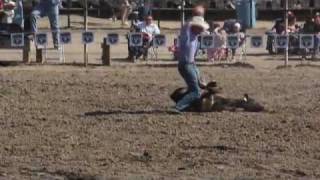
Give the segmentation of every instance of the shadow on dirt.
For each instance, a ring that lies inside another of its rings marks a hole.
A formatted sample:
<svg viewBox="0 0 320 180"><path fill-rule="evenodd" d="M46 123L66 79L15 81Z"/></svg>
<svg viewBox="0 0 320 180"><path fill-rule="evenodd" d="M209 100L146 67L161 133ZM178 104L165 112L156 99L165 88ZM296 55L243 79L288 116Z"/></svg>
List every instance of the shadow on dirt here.
<svg viewBox="0 0 320 180"><path fill-rule="evenodd" d="M201 145L203 146L183 146L182 148L186 150L200 150L215 151L213 150L222 151L237 152L239 151L236 148L232 147L225 146L223 145L209 146L205 146Z"/></svg>
<svg viewBox="0 0 320 180"><path fill-rule="evenodd" d="M13 66L17 66L22 64L22 62L16 61L0 61L0 67L6 67Z"/></svg>
<svg viewBox="0 0 320 180"><path fill-rule="evenodd" d="M148 110L150 111L145 110L135 111L130 111L116 110L114 111L100 111L88 112L83 115L88 116L98 116L115 115L169 115L174 115L175 113L171 111L161 110Z"/></svg>

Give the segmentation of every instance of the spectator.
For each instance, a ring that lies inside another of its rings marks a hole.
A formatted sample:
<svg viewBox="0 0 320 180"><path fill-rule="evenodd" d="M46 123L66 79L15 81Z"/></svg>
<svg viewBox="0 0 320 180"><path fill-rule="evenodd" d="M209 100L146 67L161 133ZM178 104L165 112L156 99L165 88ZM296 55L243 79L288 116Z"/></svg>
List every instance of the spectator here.
<svg viewBox="0 0 320 180"><path fill-rule="evenodd" d="M319 50L320 36L319 38L320 32L320 13L317 13L315 17L314 18L314 31L316 32L314 32L316 35L316 42L315 47L314 58L317 58L318 53L319 55Z"/></svg>
<svg viewBox="0 0 320 180"><path fill-rule="evenodd" d="M300 0L299 0L294 4L294 8L297 9L302 9L302 4Z"/></svg>
<svg viewBox="0 0 320 180"><path fill-rule="evenodd" d="M297 32L299 29L296 23L297 19L296 21L296 17L293 12L289 11L288 14L288 32L291 33Z"/></svg>
<svg viewBox="0 0 320 180"><path fill-rule="evenodd" d="M128 21L127 23L128 19L129 13L131 6L128 0L121 0L121 17L122 25L125 26L123 25L128 25Z"/></svg>
<svg viewBox="0 0 320 180"><path fill-rule="evenodd" d="M234 24L233 30L231 34L236 35L238 38L239 47L242 46L245 40L245 35L242 31L241 33L241 24L237 22L237 23ZM232 58L233 60L236 54L236 50L238 49L231 49L232 53Z"/></svg>
<svg viewBox="0 0 320 180"><path fill-rule="evenodd" d="M14 16L14 9L16 6L15 2L14 2L10 0L0 0L0 22L5 23L12 23Z"/></svg>
<svg viewBox="0 0 320 180"><path fill-rule="evenodd" d="M208 49L207 56L208 54L208 60L212 62L221 60L224 58L226 58L226 33L225 31L220 25L213 22L210 23L209 33L213 35L214 35L214 48Z"/></svg>
<svg viewBox="0 0 320 180"><path fill-rule="evenodd" d="M199 16L204 17L205 13L205 8L204 10L203 6L198 6L200 5L196 6L195 6L192 11L192 15L195 16Z"/></svg>
<svg viewBox="0 0 320 180"><path fill-rule="evenodd" d="M135 29L135 31L143 33L143 47L130 47L129 45L129 59L132 59L134 56L137 60L138 59L143 55L144 55L144 59L146 58L148 51L148 50L152 44L153 38L154 35L159 34L160 34L160 30L158 26L153 21L153 17L150 15L145 17L145 21L143 22L139 22L139 23L134 25Z"/></svg>
<svg viewBox="0 0 320 180"><path fill-rule="evenodd" d="M310 0L309 3L309 7L311 8L315 7L315 0Z"/></svg>
<svg viewBox="0 0 320 180"><path fill-rule="evenodd" d="M33 9L31 15L31 29L33 33L36 33L38 29L37 26L37 22L40 17L48 16L50 23L52 34L54 46L55 50L59 48L59 10L60 0L40 0L39 4L36 5Z"/></svg>
<svg viewBox="0 0 320 180"><path fill-rule="evenodd" d="M272 0L267 0L266 3L266 9L272 9Z"/></svg>
<svg viewBox="0 0 320 180"><path fill-rule="evenodd" d="M141 21L143 21L145 17L151 15L151 4L150 2L146 2L142 0L140 0L140 2L138 4L138 19Z"/></svg>
<svg viewBox="0 0 320 180"><path fill-rule="evenodd" d="M179 113L185 110L189 107L195 102L199 100L201 96L201 92L200 85L201 84L199 72L196 66L195 61L195 57L198 46L198 35L205 31L209 28L209 25L207 24L202 16L194 16L191 20L183 26L180 33L179 44L179 58L178 69L180 74L185 81L188 87L188 93L179 101L177 103L173 112ZM204 8L196 5L194 13L199 13L204 12Z"/></svg>
<svg viewBox="0 0 320 180"><path fill-rule="evenodd" d="M160 34L160 30L158 26L153 21L153 17L150 15L149 15L145 17L145 21L137 24L137 26L136 24L137 28L141 31L140 32L148 34L149 37L152 38L152 36L156 34Z"/></svg>
<svg viewBox="0 0 320 180"><path fill-rule="evenodd" d="M317 13L314 18L315 29L315 33L318 33L319 35L320 31L320 13Z"/></svg>
<svg viewBox="0 0 320 180"><path fill-rule="evenodd" d="M314 34L315 32L315 25L314 20L312 16L308 17L307 17L306 21L303 26L302 31L303 29L303 33L310 34Z"/></svg>
<svg viewBox="0 0 320 180"><path fill-rule="evenodd" d="M209 7L214 9L217 8L217 2L215 0L211 0L210 3Z"/></svg>
<svg viewBox="0 0 320 180"><path fill-rule="evenodd" d="M285 32L285 23L282 17L281 19L277 19L274 26L273 25L272 31L276 32L278 34L284 34Z"/></svg>

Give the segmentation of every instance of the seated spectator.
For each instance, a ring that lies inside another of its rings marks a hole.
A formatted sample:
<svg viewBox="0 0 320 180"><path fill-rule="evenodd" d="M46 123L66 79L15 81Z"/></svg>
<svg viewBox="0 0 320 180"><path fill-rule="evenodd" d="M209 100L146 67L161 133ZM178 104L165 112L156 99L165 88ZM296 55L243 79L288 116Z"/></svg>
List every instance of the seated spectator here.
<svg viewBox="0 0 320 180"><path fill-rule="evenodd" d="M214 35L214 48L208 49L207 53L209 62L210 61L213 62L217 60L219 61L225 58L226 58L226 33L225 31L220 25L213 22L210 23L209 33L213 35Z"/></svg>
<svg viewBox="0 0 320 180"><path fill-rule="evenodd" d="M140 32L147 34L151 42L153 35L158 34L160 34L160 30L158 26L153 21L153 17L150 15L149 15L145 17L145 21L137 23L136 25L137 29L139 29Z"/></svg>
<svg viewBox="0 0 320 180"><path fill-rule="evenodd" d="M144 43L142 47L130 47L129 45L129 57L131 60L134 56L137 60L138 59L143 55L145 60L148 52L148 50L151 46L153 41L153 36L157 34L160 34L160 30L158 26L154 23L153 22L153 17L150 15L145 17L145 21L144 22L140 22L136 24L133 25L134 31L143 33L143 43Z"/></svg>

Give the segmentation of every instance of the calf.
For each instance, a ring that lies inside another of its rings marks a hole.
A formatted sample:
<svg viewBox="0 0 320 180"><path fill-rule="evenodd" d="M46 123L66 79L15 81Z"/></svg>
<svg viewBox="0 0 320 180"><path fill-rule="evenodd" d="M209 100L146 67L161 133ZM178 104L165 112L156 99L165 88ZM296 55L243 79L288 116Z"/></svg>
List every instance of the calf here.
<svg viewBox="0 0 320 180"><path fill-rule="evenodd" d="M264 111L264 107L260 104L255 101L254 99L250 98L248 94L245 94L243 98L238 99L234 99L223 97L220 92L222 92L221 91L220 87L219 89L216 82L211 82L206 85L207 86L202 87L202 91L201 98L197 101L193 103L190 107L186 109L186 111L197 112L203 112L226 111L235 111L240 109L244 111L251 112L259 112ZM184 97L188 92L187 88L178 88L170 96L172 100L176 103Z"/></svg>

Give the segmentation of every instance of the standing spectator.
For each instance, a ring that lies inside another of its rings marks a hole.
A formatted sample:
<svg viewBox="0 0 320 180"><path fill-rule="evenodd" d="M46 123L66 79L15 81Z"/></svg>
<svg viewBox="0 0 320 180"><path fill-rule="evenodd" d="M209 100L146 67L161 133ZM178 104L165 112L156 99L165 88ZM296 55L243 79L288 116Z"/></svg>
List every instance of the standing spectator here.
<svg viewBox="0 0 320 180"><path fill-rule="evenodd" d="M297 25L297 20L295 14L291 11L289 11L288 14L288 32L291 33L289 32L293 33L298 31L299 29Z"/></svg>
<svg viewBox="0 0 320 180"><path fill-rule="evenodd" d="M317 13L314 18L315 28L315 33L319 34L320 32L320 13Z"/></svg>
<svg viewBox="0 0 320 180"><path fill-rule="evenodd" d="M222 28L221 28L220 24L217 24L213 22L211 22L210 25L209 33L213 35L214 37L214 47L210 49L209 48L207 54L208 56L208 60L212 62L221 60L224 58L226 58L226 33L224 29Z"/></svg>
<svg viewBox="0 0 320 180"><path fill-rule="evenodd" d="M178 69L180 74L185 81L188 87L188 93L181 100L177 102L174 112L179 113L187 109L193 103L200 99L201 95L200 82L200 75L195 63L195 57L198 46L198 35L205 31L209 28L209 25L207 24L202 16L193 16L191 20L182 27L180 34L179 58ZM193 14L201 14L204 12L204 8L201 6L195 6Z"/></svg>
<svg viewBox="0 0 320 180"><path fill-rule="evenodd" d="M31 16L31 29L33 33L36 33L38 29L37 26L37 22L39 18L46 16L48 16L50 23L52 33L54 48L57 49L59 48L59 10L60 0L40 0L39 4L36 5L32 11Z"/></svg>
<svg viewBox="0 0 320 180"><path fill-rule="evenodd" d="M237 22L237 23L234 24L232 33L230 34L235 35L238 37L238 42L240 48L244 43L245 41L245 35L242 31L241 33L241 24ZM236 54L236 50L238 49L231 49L232 53L232 60L234 60Z"/></svg>
<svg viewBox="0 0 320 180"><path fill-rule="evenodd" d="M128 19L130 8L131 7L129 1L127 0L121 0L121 17L122 25L125 26L123 25L128 25Z"/></svg>
<svg viewBox="0 0 320 180"><path fill-rule="evenodd" d="M266 3L266 9L272 9L272 0L267 0Z"/></svg>
<svg viewBox="0 0 320 180"><path fill-rule="evenodd" d="M299 0L294 4L294 8L297 9L302 9L302 4L300 0Z"/></svg>
<svg viewBox="0 0 320 180"><path fill-rule="evenodd" d="M10 0L0 0L0 22L5 23L12 23L14 16L14 8L16 7L16 3Z"/></svg>
<svg viewBox="0 0 320 180"><path fill-rule="evenodd" d="M319 53L319 49L320 37L320 13L317 13L314 18L314 31L316 32L314 32L316 35L316 42L315 47L316 47L315 49L314 56L316 59Z"/></svg>
<svg viewBox="0 0 320 180"><path fill-rule="evenodd" d="M145 17L151 15L151 3L149 1L145 0L140 0L137 5L138 15L138 17L139 21L143 21Z"/></svg>

